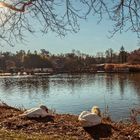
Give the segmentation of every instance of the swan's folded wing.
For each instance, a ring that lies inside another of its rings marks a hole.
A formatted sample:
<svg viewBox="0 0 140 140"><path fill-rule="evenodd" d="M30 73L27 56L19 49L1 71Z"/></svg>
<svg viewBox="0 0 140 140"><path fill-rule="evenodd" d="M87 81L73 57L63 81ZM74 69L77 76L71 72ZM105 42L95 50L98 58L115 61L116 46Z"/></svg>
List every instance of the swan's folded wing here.
<svg viewBox="0 0 140 140"><path fill-rule="evenodd" d="M85 111L81 112L81 113L78 118L78 120L81 120L79 121L84 120L85 120L84 117L86 115L90 113L89 111Z"/></svg>
<svg viewBox="0 0 140 140"><path fill-rule="evenodd" d="M81 115L80 113L81 117L80 115L78 119L81 121L82 126L87 127L89 127L97 125L101 123L101 117L100 117L97 115L89 112L85 113L87 112L83 112Z"/></svg>
<svg viewBox="0 0 140 140"><path fill-rule="evenodd" d="M101 119L98 115L94 114L90 113L92 114L88 114L84 115L84 119L91 122L98 121L102 120Z"/></svg>
<svg viewBox="0 0 140 140"><path fill-rule="evenodd" d="M40 108L33 108L28 110L27 110L22 114L27 114L35 111L39 109Z"/></svg>
<svg viewBox="0 0 140 140"><path fill-rule="evenodd" d="M40 117L40 114L42 114L42 112L40 108L33 108L31 109L30 109L26 111L22 114L20 116L34 117Z"/></svg>

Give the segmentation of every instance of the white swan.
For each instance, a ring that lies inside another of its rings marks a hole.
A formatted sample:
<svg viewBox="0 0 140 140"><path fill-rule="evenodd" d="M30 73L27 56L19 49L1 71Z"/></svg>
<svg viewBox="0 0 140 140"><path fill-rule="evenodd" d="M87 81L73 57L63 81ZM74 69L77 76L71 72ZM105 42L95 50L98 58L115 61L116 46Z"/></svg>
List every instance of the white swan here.
<svg viewBox="0 0 140 140"><path fill-rule="evenodd" d="M22 114L19 116L25 116L30 118L34 118L45 117L52 114L49 113L49 110L46 106L42 105L41 106L37 108L33 108L26 111Z"/></svg>
<svg viewBox="0 0 140 140"><path fill-rule="evenodd" d="M102 119L101 118L101 114L100 110L98 106L93 106L93 109L92 107L91 112L87 111L83 111L79 116L78 119L82 124L83 127L89 127L94 126L100 124Z"/></svg>

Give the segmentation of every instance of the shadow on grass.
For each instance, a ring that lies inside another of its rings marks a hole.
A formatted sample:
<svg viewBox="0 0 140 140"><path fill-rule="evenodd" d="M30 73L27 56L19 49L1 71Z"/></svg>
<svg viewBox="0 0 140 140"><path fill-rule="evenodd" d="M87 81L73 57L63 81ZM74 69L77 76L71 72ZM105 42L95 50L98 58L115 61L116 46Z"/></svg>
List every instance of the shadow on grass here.
<svg viewBox="0 0 140 140"><path fill-rule="evenodd" d="M112 135L112 131L111 130L112 126L108 124L100 124L95 126L89 127L84 127L84 130L95 140L99 140L101 138L107 138L111 136Z"/></svg>
<svg viewBox="0 0 140 140"><path fill-rule="evenodd" d="M54 120L54 116L48 116L41 118L42 117L36 118L25 118L31 120L35 120L37 122L44 122L42 123L53 122Z"/></svg>

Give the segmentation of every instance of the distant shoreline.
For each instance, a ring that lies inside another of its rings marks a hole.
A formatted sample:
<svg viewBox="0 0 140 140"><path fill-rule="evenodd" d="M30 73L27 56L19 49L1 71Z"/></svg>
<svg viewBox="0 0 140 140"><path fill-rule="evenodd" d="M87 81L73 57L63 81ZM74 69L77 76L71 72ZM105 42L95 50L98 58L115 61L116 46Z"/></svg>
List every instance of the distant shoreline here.
<svg viewBox="0 0 140 140"><path fill-rule="evenodd" d="M46 76L60 74L97 74L101 73L106 74L121 74L119 73L124 74L134 74L132 73L136 74L134 73L140 73L140 71L134 72L122 72L108 71L98 71L96 72L62 72L50 73L52 74L48 73L38 73L26 75L21 75L9 73L0 73L0 76L3 77L8 76L6 77L11 76L15 77L13 76L23 77L38 76Z"/></svg>

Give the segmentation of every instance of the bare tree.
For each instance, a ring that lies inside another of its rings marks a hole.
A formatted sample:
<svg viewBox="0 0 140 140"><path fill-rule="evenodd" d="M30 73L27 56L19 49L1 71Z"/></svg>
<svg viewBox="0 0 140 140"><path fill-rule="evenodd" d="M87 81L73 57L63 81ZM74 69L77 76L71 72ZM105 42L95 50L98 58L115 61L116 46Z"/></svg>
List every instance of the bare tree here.
<svg viewBox="0 0 140 140"><path fill-rule="evenodd" d="M132 30L132 31L137 33L138 37L140 37L140 1L138 0L100 0L1 0L0 3L0 45L3 46L8 43L10 45L14 45L14 43L20 41L24 41L26 32L34 33L34 32L39 30L46 34L50 31L57 33L59 35L66 35L70 31L75 32L79 31L79 25L78 21L82 19L86 19L90 13L94 15L99 16L99 22L104 17L108 16L108 18L114 22L114 26L112 32L111 31L112 36L117 32Z"/></svg>

